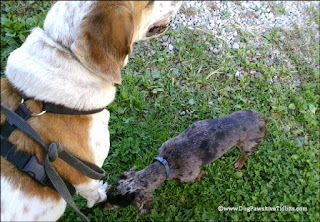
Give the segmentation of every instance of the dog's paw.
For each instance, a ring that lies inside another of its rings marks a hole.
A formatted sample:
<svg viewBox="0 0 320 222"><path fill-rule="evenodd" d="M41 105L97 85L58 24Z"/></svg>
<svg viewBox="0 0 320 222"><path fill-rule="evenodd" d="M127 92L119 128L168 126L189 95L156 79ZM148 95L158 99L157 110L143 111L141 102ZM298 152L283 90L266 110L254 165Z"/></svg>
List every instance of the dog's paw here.
<svg viewBox="0 0 320 222"><path fill-rule="evenodd" d="M99 181L98 188L94 188L95 192L94 193L92 189L91 192L90 198L86 198L87 200L87 206L88 208L92 208L95 204L106 200L107 198L106 192L108 185L108 183L107 182Z"/></svg>
<svg viewBox="0 0 320 222"><path fill-rule="evenodd" d="M92 208L94 206L95 202L94 200L87 200L87 206L88 208Z"/></svg>
<svg viewBox="0 0 320 222"><path fill-rule="evenodd" d="M106 189L107 191L108 183L101 180L102 181L99 181L98 191L99 195L99 201L97 202L101 202L106 200L107 198Z"/></svg>

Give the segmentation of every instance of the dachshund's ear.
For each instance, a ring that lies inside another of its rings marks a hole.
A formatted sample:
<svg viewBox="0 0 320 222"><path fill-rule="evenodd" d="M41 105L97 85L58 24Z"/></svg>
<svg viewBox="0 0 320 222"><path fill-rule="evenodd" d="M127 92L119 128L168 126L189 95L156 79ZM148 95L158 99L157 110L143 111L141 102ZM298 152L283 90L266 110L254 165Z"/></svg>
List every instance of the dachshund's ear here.
<svg viewBox="0 0 320 222"><path fill-rule="evenodd" d="M135 176L137 167L135 166L131 168L128 172L117 174L117 178L120 180L121 179L123 180L134 177Z"/></svg>
<svg viewBox="0 0 320 222"><path fill-rule="evenodd" d="M152 194L149 193L142 190L138 190L135 198L132 204L138 211L140 216L144 215L152 205L153 201L154 198Z"/></svg>
<svg viewBox="0 0 320 222"><path fill-rule="evenodd" d="M128 54L132 52L134 25L134 19L133 12L127 7L121 3L117 3L106 1L101 1L94 6L91 11L81 22L78 35L71 46L71 50L84 66L91 71L101 77L114 83L121 84L121 69L124 65L125 60Z"/></svg>
<svg viewBox="0 0 320 222"><path fill-rule="evenodd" d="M129 171L124 174L126 174L127 178L131 178L135 176L137 167L135 166L133 167L129 170Z"/></svg>
<svg viewBox="0 0 320 222"><path fill-rule="evenodd" d="M129 175L131 173L132 174L133 172L134 174L137 168L137 166L135 166L131 168L128 173Z"/></svg>
<svg viewBox="0 0 320 222"><path fill-rule="evenodd" d="M121 173L116 175L118 180L123 180L127 179L127 174L125 173Z"/></svg>

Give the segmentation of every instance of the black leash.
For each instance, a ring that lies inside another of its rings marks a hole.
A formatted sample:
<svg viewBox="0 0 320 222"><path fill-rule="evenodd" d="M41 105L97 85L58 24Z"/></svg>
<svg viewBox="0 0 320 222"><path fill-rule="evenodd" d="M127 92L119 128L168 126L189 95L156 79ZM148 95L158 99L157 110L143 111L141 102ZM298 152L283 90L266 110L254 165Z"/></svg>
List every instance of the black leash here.
<svg viewBox="0 0 320 222"><path fill-rule="evenodd" d="M52 143L48 146L47 146L32 127L20 116L1 104L1 108L6 117L8 122L23 131L42 146L46 152L44 167L45 172L51 182L53 186L70 206L74 209L82 221L88 221L85 215L80 212L76 206L68 189L64 181L63 180L52 166L51 162L55 161L58 158L60 158L87 176L93 179L97 180L102 178L105 174L103 170L99 167L76 156L65 149L58 143ZM1 143L6 139L2 134L1 136ZM11 151L9 149L9 154Z"/></svg>

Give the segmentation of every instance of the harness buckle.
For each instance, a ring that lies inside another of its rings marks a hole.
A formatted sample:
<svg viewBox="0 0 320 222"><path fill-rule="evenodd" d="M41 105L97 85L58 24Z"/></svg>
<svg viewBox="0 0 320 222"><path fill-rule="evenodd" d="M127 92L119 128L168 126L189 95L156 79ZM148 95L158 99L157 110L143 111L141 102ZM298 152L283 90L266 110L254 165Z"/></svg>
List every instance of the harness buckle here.
<svg viewBox="0 0 320 222"><path fill-rule="evenodd" d="M33 154L26 164L22 169L20 169L21 171L27 174L35 180L39 182L41 184L45 186L46 186L49 179L46 174L45 172L44 165L40 164L37 159Z"/></svg>

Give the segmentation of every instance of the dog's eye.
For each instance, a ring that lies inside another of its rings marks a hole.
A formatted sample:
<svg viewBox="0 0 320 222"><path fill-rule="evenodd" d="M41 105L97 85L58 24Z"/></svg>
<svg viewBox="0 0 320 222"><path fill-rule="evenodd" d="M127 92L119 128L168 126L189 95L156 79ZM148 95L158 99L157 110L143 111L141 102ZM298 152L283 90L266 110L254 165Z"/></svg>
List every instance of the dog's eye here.
<svg viewBox="0 0 320 222"><path fill-rule="evenodd" d="M148 4L145 6L147 7L151 6L154 2L154 0L149 0Z"/></svg>

